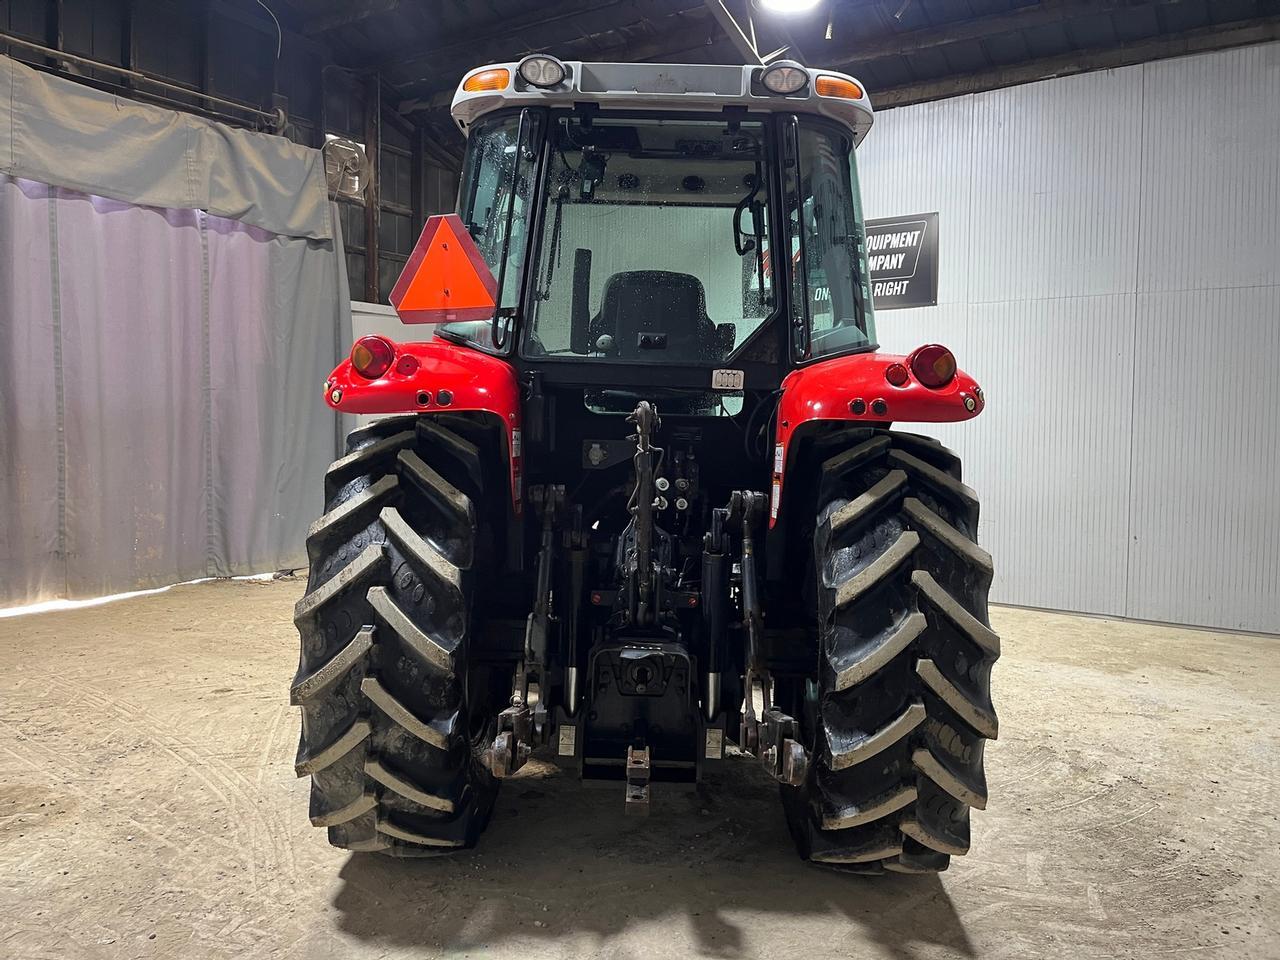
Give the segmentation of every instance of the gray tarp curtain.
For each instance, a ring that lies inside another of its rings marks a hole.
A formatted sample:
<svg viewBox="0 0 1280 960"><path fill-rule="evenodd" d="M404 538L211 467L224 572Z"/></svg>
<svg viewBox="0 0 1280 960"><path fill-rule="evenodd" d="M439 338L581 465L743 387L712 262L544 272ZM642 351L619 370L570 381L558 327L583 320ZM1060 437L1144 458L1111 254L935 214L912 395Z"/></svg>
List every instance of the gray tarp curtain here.
<svg viewBox="0 0 1280 960"><path fill-rule="evenodd" d="M321 509L322 477L339 435L337 419L321 402L321 382L350 342L350 312L344 259L317 152L285 141L134 103L0 59L0 606L64 596L94 596L208 576L245 574L304 564L305 528Z"/></svg>

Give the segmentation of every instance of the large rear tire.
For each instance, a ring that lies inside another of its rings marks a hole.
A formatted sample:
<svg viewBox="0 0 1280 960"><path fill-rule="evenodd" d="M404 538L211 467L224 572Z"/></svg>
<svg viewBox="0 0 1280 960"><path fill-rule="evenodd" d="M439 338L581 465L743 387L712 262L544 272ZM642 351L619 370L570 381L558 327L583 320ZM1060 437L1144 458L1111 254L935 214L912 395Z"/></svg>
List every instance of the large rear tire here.
<svg viewBox="0 0 1280 960"><path fill-rule="evenodd" d="M380 421L349 435L346 455L332 464L325 476L326 511L311 527L307 541L310 569L307 591L294 610L301 641L300 665L290 695L302 709L302 728L296 763L297 775L311 777L310 817L336 847L402 856L428 856L474 845L491 812L497 783L476 757L492 737L486 720L496 715L491 677L468 661L474 585L486 560L477 447L464 437L427 419L401 417Z"/></svg>
<svg viewBox="0 0 1280 960"><path fill-rule="evenodd" d="M808 694L807 723L815 758L804 786L783 789L789 822L802 857L864 873L941 871L970 845L969 809L988 803L983 758L984 742L997 736L997 721L990 697L990 670L999 653L999 639L990 628L986 601L993 571L990 556L976 545L978 503L973 491L961 482L959 458L932 439L885 430L849 430L816 447L821 461L810 588L816 596L820 671Z"/></svg>

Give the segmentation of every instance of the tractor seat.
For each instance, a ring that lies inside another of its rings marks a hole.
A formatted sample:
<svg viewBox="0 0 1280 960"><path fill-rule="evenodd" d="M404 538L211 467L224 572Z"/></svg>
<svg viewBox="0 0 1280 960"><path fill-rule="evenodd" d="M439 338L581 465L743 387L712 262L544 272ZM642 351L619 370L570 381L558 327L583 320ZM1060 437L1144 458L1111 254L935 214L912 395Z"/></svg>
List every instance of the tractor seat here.
<svg viewBox="0 0 1280 960"><path fill-rule="evenodd" d="M716 327L707 315L704 288L700 280L689 274L655 270L616 272L605 283L600 313L593 319L591 339L594 346L606 334L613 339L612 349L602 351L620 359L644 361L694 363L718 358L719 352Z"/></svg>

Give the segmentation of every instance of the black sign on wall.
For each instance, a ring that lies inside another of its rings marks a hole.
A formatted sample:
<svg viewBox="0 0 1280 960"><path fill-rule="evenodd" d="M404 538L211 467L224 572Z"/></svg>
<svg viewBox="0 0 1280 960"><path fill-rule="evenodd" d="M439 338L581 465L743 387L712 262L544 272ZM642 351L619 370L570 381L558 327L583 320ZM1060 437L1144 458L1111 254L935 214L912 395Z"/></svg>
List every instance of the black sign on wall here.
<svg viewBox="0 0 1280 960"><path fill-rule="evenodd" d="M937 305L938 283L938 213L933 213L866 221L866 232L874 308L878 310Z"/></svg>

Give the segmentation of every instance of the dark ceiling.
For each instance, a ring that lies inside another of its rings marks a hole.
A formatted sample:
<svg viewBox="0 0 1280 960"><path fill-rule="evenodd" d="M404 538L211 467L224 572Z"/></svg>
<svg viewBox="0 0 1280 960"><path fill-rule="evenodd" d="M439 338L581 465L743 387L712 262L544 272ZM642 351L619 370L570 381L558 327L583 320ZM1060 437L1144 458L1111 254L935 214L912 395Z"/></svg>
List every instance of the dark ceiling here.
<svg viewBox="0 0 1280 960"><path fill-rule="evenodd" d="M784 19L756 11L753 17L758 49L764 54L788 44L788 56L812 66L837 67L862 79L876 104L883 107L1209 49L1280 39L1280 0L823 0L812 14ZM745 62L751 48L730 38L733 28L719 0L603 0L597 3L509 0L287 0L294 28L328 44L345 66L378 69L406 113L438 110L447 104L464 70L488 62L514 59L532 51L546 51L564 59L705 62ZM723 0L739 24L747 24L748 0Z"/></svg>

